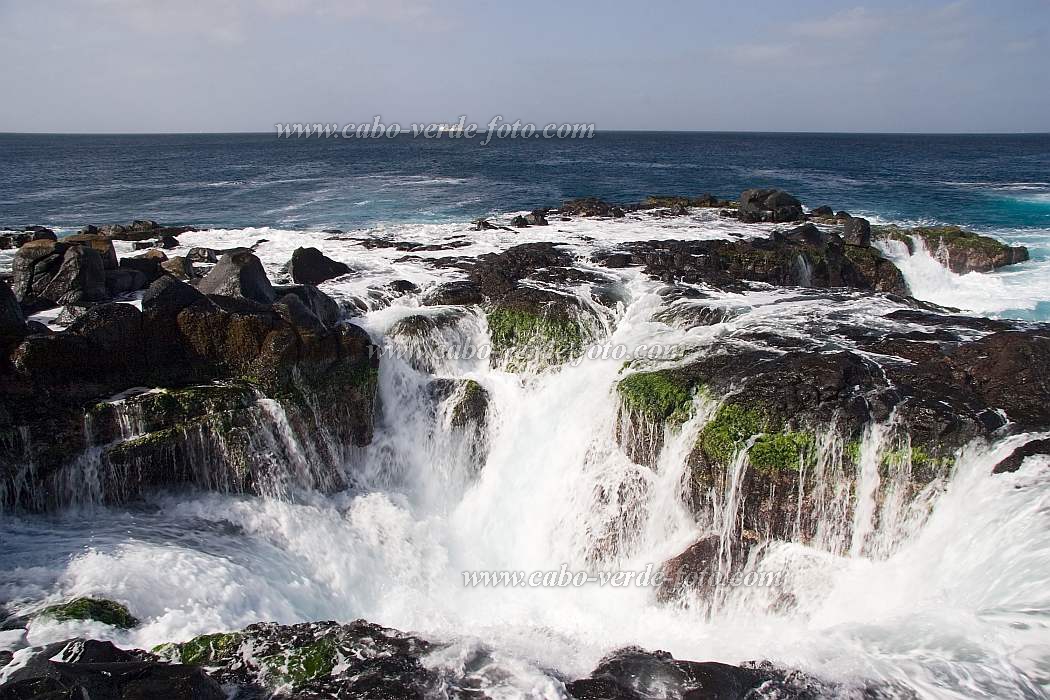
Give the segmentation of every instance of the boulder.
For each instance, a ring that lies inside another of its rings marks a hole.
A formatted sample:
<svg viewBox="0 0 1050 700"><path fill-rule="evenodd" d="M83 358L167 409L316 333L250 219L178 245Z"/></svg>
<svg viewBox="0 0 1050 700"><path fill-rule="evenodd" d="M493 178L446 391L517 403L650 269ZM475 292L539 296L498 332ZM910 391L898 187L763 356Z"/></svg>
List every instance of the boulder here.
<svg viewBox="0 0 1050 700"><path fill-rule="evenodd" d="M870 222L866 219L859 217L851 217L844 220L842 237L845 243L855 246L866 247L871 246L871 229Z"/></svg>
<svg viewBox="0 0 1050 700"><path fill-rule="evenodd" d="M178 239L171 235L165 235L160 238L158 242L160 247L164 249L172 249L176 248L180 246Z"/></svg>
<svg viewBox="0 0 1050 700"><path fill-rule="evenodd" d="M816 217L833 217L834 213L833 209L829 206L823 205L825 206L819 206L810 211L810 215Z"/></svg>
<svg viewBox="0 0 1050 700"><path fill-rule="evenodd" d="M464 280L439 284L426 292L421 299L421 303L426 306L447 305L468 306L481 304L483 300L480 286L472 281Z"/></svg>
<svg viewBox="0 0 1050 700"><path fill-rule="evenodd" d="M70 245L77 245L90 247L95 250L102 256L104 267L107 270L115 269L118 265L118 259L111 239L99 235L81 234L75 234L67 237L63 239L63 243Z"/></svg>
<svg viewBox="0 0 1050 700"><path fill-rule="evenodd" d="M511 219L510 226L517 228L524 228L529 226L529 222L527 218L521 215L517 215Z"/></svg>
<svg viewBox="0 0 1050 700"><path fill-rule="evenodd" d="M797 199L783 190L773 189L751 189L743 192L740 198L739 215L741 220L748 223L763 222L786 222L797 221L803 218L803 212L801 204Z"/></svg>
<svg viewBox="0 0 1050 700"><path fill-rule="evenodd" d="M971 272L988 272L1002 267L1019 263L1029 260L1029 250L1023 246L1011 246L988 236L979 235L956 226L935 226L904 229L894 226L879 226L874 233L876 238L902 241L913 251L915 246L915 239L919 239L930 253L956 274L965 274Z"/></svg>
<svg viewBox="0 0 1050 700"><path fill-rule="evenodd" d="M1036 456L1042 456L1050 458L1050 439L1038 439L1032 440L1017 448L1007 457L999 462L993 469L993 473L997 474L1002 473L1010 473L1015 472L1019 469L1026 458Z"/></svg>
<svg viewBox="0 0 1050 700"><path fill-rule="evenodd" d="M301 284L275 287L275 291L279 296L294 295L326 326L334 326L341 319L341 312L339 306L333 299L313 285Z"/></svg>
<svg viewBox="0 0 1050 700"><path fill-rule="evenodd" d="M162 251L156 250L151 250L140 255L129 257L121 258L119 262L120 269L125 269L139 272L144 275L147 284L151 283L165 273L160 264L167 260L167 256Z"/></svg>
<svg viewBox="0 0 1050 700"><path fill-rule="evenodd" d="M575 216L599 216L603 217L616 216L614 212L617 208L605 201L595 197L585 197L567 201L560 207L559 212L564 215ZM619 210L620 218L624 215L623 211Z"/></svg>
<svg viewBox="0 0 1050 700"><path fill-rule="evenodd" d="M530 214L525 216L526 224L532 226L544 226L549 225L546 215L547 211L545 209L533 210Z"/></svg>
<svg viewBox="0 0 1050 700"><path fill-rule="evenodd" d="M170 276L166 275L161 277L150 285L142 299L142 312L155 318L172 319L181 311L186 308L198 304L207 304L208 300L199 290Z"/></svg>
<svg viewBox="0 0 1050 700"><path fill-rule="evenodd" d="M189 250L186 257L192 262L213 264L217 262L219 257L216 250L203 247L194 247Z"/></svg>
<svg viewBox="0 0 1050 700"><path fill-rule="evenodd" d="M37 298L62 264L63 256L68 247L66 244L48 240L41 240L27 243L19 248L12 261L12 291L19 302L29 305Z"/></svg>
<svg viewBox="0 0 1050 700"><path fill-rule="evenodd" d="M351 268L344 263L333 260L324 255L321 251L315 248L300 247L294 251L288 267L294 282L298 284L305 284L318 285L326 281L352 272Z"/></svg>
<svg viewBox="0 0 1050 700"><path fill-rule="evenodd" d="M178 279L186 281L196 278L197 274L193 264L188 257L178 256L169 259L160 263L161 270Z"/></svg>
<svg viewBox="0 0 1050 700"><path fill-rule="evenodd" d="M248 251L224 255L215 266L198 284L198 290L207 295L211 295L242 298L262 304L270 304L276 299L276 294L258 257Z"/></svg>
<svg viewBox="0 0 1050 700"><path fill-rule="evenodd" d="M18 302L10 288L7 284L0 282L0 341L13 338L19 338L26 333L26 319Z"/></svg>
<svg viewBox="0 0 1050 700"><path fill-rule="evenodd" d="M660 571L660 584L657 590L657 599L661 601L670 601L686 591L702 594L711 590L716 582L715 578L718 572L721 549L721 538L717 535L707 535L691 545L683 552L662 564Z"/></svg>
<svg viewBox="0 0 1050 700"><path fill-rule="evenodd" d="M102 254L92 247L75 245L66 249L61 264L39 293L39 297L57 304L79 304L102 301L108 298L106 283L104 260Z"/></svg>
<svg viewBox="0 0 1050 700"><path fill-rule="evenodd" d="M105 284L108 297L114 297L134 292L145 288L150 281L146 274L138 270L126 267L105 271Z"/></svg>

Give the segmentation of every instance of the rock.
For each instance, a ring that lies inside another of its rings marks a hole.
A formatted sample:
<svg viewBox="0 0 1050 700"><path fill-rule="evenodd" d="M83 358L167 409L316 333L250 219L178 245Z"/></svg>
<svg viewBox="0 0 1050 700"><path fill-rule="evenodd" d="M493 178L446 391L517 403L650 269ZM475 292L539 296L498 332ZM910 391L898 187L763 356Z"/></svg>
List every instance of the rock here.
<svg viewBox="0 0 1050 700"><path fill-rule="evenodd" d="M408 280L393 280L388 285L389 289L395 293L401 295L416 293L419 291L418 285Z"/></svg>
<svg viewBox="0 0 1050 700"><path fill-rule="evenodd" d="M739 215L742 221L750 223L766 221L771 222L788 222L803 219L803 212L801 204L796 198L782 190L772 189L751 189L743 192L740 199Z"/></svg>
<svg viewBox="0 0 1050 700"><path fill-rule="evenodd" d="M13 275L12 280L12 290L17 300L25 305L29 305L36 301L42 291L61 265L63 256L68 246L62 243L46 240L27 243L19 248L12 262Z"/></svg>
<svg viewBox="0 0 1050 700"><path fill-rule="evenodd" d="M160 263L160 268L165 272L178 279L186 281L196 278L197 274L193 264L188 257L178 256L169 259Z"/></svg>
<svg viewBox="0 0 1050 700"><path fill-rule="evenodd" d="M619 207L612 207L609 212L609 215L613 218L624 218L626 215L623 209Z"/></svg>
<svg viewBox="0 0 1050 700"><path fill-rule="evenodd" d="M426 292L421 299L421 303L426 306L443 305L469 306L483 303L483 296L479 285L472 281L465 280L440 284Z"/></svg>
<svg viewBox="0 0 1050 700"><path fill-rule="evenodd" d="M15 700L81 700L85 698L112 700L142 700L146 698L164 698L168 700L224 700L226 695L221 686L199 667L158 662L154 656L140 651L130 653L122 651L110 643L91 640L74 640L41 647L19 668L6 676L0 688L0 698Z"/></svg>
<svg viewBox="0 0 1050 700"><path fill-rule="evenodd" d="M428 386L432 396L439 402L452 400L452 406L448 413L449 423L452 427L461 429L471 427L483 431L487 425L487 417L490 400L489 392L474 380L463 380L443 378L432 380Z"/></svg>
<svg viewBox="0 0 1050 700"><path fill-rule="evenodd" d="M858 217L850 217L843 222L843 232L842 236L845 243L855 246L866 247L871 246L871 229L870 222L866 219Z"/></svg>
<svg viewBox="0 0 1050 700"><path fill-rule="evenodd" d="M160 238L158 242L160 247L166 249L172 249L176 248L180 246L178 239L171 235L165 235Z"/></svg>
<svg viewBox="0 0 1050 700"><path fill-rule="evenodd" d="M157 318L173 319L179 312L188 307L199 304L207 304L208 300L199 290L170 276L165 275L150 285L142 299L142 312Z"/></svg>
<svg viewBox="0 0 1050 700"><path fill-rule="evenodd" d="M118 265L118 259L111 239L98 235L77 234L64 238L62 242L68 245L77 245L90 247L98 252L102 257L104 268L107 270L115 269Z"/></svg>
<svg viewBox="0 0 1050 700"><path fill-rule="evenodd" d="M712 662L679 661L665 651L649 652L636 647L626 647L606 656L588 678L567 683L566 689L571 697L577 700L650 700L654 698L674 698L731 700L758 697L807 699L825 697L852 697L848 689L827 684L794 671L785 670L768 663L751 662L738 666ZM858 689L854 694L862 696Z"/></svg>
<svg viewBox="0 0 1050 700"><path fill-rule="evenodd" d="M604 201L595 197L587 197L570 200L564 203L559 210L559 213L572 216L599 216L604 217L615 216L614 211L615 207ZM623 216L623 211L620 209L620 216Z"/></svg>
<svg viewBox="0 0 1050 700"><path fill-rule="evenodd" d="M326 326L334 326L341 319L341 312L339 306L332 298L320 291L317 287L312 285L304 284L300 285L284 286L275 287L275 292L281 296L290 294L295 296Z"/></svg>
<svg viewBox="0 0 1050 700"><path fill-rule="evenodd" d="M910 251L914 252L916 239L921 241L926 249L956 274L965 274L969 272L988 272L1001 267L1027 261L1030 255L1025 246L1010 246L993 238L966 231L956 226L938 226L904 229L894 226L879 226L872 231L875 238L881 240L895 240L905 243Z"/></svg>
<svg viewBox="0 0 1050 700"><path fill-rule="evenodd" d="M262 304L270 304L276 299L276 294L258 257L248 252L225 254L215 266L198 284L199 291L207 295L212 295L243 298Z"/></svg>
<svg viewBox="0 0 1050 700"><path fill-rule="evenodd" d="M478 219L472 222L473 228L474 231L478 231L495 230L501 228L485 219Z"/></svg>
<svg viewBox="0 0 1050 700"><path fill-rule="evenodd" d="M530 214L525 216L526 224L532 226L545 226L549 225L546 215L547 211L545 209L533 210Z"/></svg>
<svg viewBox="0 0 1050 700"><path fill-rule="evenodd" d="M219 257L214 249L202 247L194 247L189 250L186 257L192 262L213 264L217 262Z"/></svg>
<svg viewBox="0 0 1050 700"><path fill-rule="evenodd" d="M810 211L810 215L816 217L833 217L834 213L833 209L829 206L819 206Z"/></svg>
<svg viewBox="0 0 1050 700"><path fill-rule="evenodd" d="M761 282L779 286L826 287L842 287L907 294L907 287L899 270L875 249L841 246L837 236L830 236L810 224L790 231L791 241L786 234L777 234L766 240L653 241L624 243L616 253L598 252L592 258L603 266L607 260L617 266L642 265L650 276L668 283L706 283L725 290L736 291L747 289L746 282ZM630 255L629 261L624 258L625 253Z"/></svg>
<svg viewBox="0 0 1050 700"><path fill-rule="evenodd" d="M517 228L524 228L529 226L529 222L525 216L517 215L511 219L510 226Z"/></svg>
<svg viewBox="0 0 1050 700"><path fill-rule="evenodd" d="M1050 457L1050 439L1037 439L1028 442L1017 448L1006 458L1000 461L993 469L993 473L995 474L1016 472L1027 457L1036 456L1040 455Z"/></svg>
<svg viewBox="0 0 1050 700"><path fill-rule="evenodd" d="M118 269L105 271L105 284L107 296L114 297L134 292L143 289L148 286L150 280L142 271L126 267Z"/></svg>
<svg viewBox="0 0 1050 700"><path fill-rule="evenodd" d="M131 371L132 363L142 363L144 358L144 343L142 314L134 305L123 303L108 303L95 306L87 310L70 325L67 330L87 340L96 347L98 352L111 355L114 362L121 364L125 371Z"/></svg>
<svg viewBox="0 0 1050 700"><path fill-rule="evenodd" d="M710 193L706 193L701 195L693 200L693 206L708 208L714 208L718 207L722 204L719 199Z"/></svg>
<svg viewBox="0 0 1050 700"><path fill-rule="evenodd" d="M61 264L39 293L39 297L57 304L80 304L105 300L108 296L103 256L92 247L74 245L65 250Z"/></svg>
<svg viewBox="0 0 1050 700"><path fill-rule="evenodd" d="M299 284L305 284L318 285L326 281L352 272L351 268L347 265L329 258L315 248L300 247L294 251L289 266L290 271L293 281Z"/></svg>
<svg viewBox="0 0 1050 700"><path fill-rule="evenodd" d="M0 350L6 355L13 343L20 341L28 332L25 317L19 304L10 288L0 281Z"/></svg>
<svg viewBox="0 0 1050 700"><path fill-rule="evenodd" d="M119 262L120 269L124 269L136 271L142 273L145 277L147 284L151 283L165 273L160 264L167 260L167 256L163 252L158 250L154 251L151 250L143 254L131 257L121 258Z"/></svg>
<svg viewBox="0 0 1050 700"><path fill-rule="evenodd" d="M708 535L697 541L680 554L663 563L660 570L661 580L657 592L657 599L664 602L668 601L687 591L703 594L714 587L721 547L721 538L717 535Z"/></svg>
<svg viewBox="0 0 1050 700"><path fill-rule="evenodd" d="M67 603L47 607L35 614L35 618L48 618L59 622L72 621L95 621L122 629L130 629L138 626L139 622L129 611L125 605L108 600L92 598L79 598Z"/></svg>

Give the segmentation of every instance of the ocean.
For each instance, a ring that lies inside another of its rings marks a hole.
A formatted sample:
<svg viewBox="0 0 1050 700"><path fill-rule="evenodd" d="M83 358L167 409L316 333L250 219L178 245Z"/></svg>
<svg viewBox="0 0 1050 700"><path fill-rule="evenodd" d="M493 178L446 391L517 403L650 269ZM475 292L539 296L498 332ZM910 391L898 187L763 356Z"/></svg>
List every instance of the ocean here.
<svg viewBox="0 0 1050 700"><path fill-rule="evenodd" d="M472 571L642 571L674 557L705 533L731 532L738 513L732 490L701 518L690 510L690 453L721 398L695 393L691 417L673 428L649 466L637 464L617 445L623 429L617 386L636 366L606 355L551 369L514 371L477 356L428 358L423 370L410 343L380 361L375 438L345 465L351 487L336 494L297 488L260 496L187 490L158 493L125 505L102 505L99 450L83 456L60 485L68 507L44 515L0 511L0 603L13 614L85 594L119 600L143 622L127 631L92 622L33 621L28 634L0 632L0 648L88 635L138 649L256 623L367 619L447 643L426 659L429 668L491 698L565 699L565 681L584 676L610 651L630 644L671 651L677 658L735 663L763 659L833 681L882 683L895 698L1037 698L1050 694L1050 491L1046 457L1030 458L1018 472L991 476L992 467L1028 440L1048 437L1035 431L968 445L953 455L951 470L911 494L911 451L897 440L909 426L870 423L853 446L858 466L818 515L820 536L812 541L768 541L759 563L789 574L785 590L735 589L716 601L663 604L641 587L468 587L463 575ZM321 284L323 292L362 311L351 320L387 349L398 347L392 330L406 317L449 310L421 305L420 293L390 291L406 279L420 292L463 277L462 269L436 263L443 258L498 253L520 243L561 242L582 270L614 276L621 303L605 307L571 284L558 289L595 314L602 341L614 347L684 347L686 361L731 348L811 347L815 333L825 349L877 356L855 331L904 334L927 328L891 316L916 306L892 295L791 288L713 289L698 285L679 299L638 268L598 269L591 256L632 241L769 237L773 224L744 224L701 208L682 216L632 215L617 219L551 217L551 225L477 232L468 223L482 215L506 226L513 214L588 194L627 203L655 194L738 196L746 187L781 186L811 207L825 204L884 224L955 224L1030 248L1032 260L991 273L953 274L926 251L887 247L916 298L979 316L1050 320L1050 137L792 134L598 133L593 140L528 142L279 140L273 135L74 136L0 135L0 226L47 225L65 234L83 226L145 218L203 229L181 235L174 256L196 247L252 246L272 281L284 280L293 250L313 245L354 272ZM489 395L483 465L433 404L433 377L477 382ZM294 477L311 450L284 420L280 401L259 399L259 437ZM486 314L464 308L438 340L486 347L490 340ZM725 312L722 322L686 327L663 316L670 306L713 306ZM823 468L841 470L846 447L834 430L816 428ZM118 255L133 255L132 243L119 241ZM0 269L10 265L12 251L0 251ZM748 468L741 450L732 469Z"/></svg>

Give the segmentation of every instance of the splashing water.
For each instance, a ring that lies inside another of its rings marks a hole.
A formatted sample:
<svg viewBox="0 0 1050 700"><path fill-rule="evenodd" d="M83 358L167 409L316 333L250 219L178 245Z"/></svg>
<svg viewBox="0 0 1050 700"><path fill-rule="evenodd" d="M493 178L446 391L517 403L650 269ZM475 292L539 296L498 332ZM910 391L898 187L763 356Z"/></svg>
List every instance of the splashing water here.
<svg viewBox="0 0 1050 700"><path fill-rule="evenodd" d="M857 479L843 477L841 438L830 431L818 440L813 494L815 535L790 542L768 542L743 563L728 544L739 509L736 487L749 465L746 448L735 459L729 484L711 509L695 515L688 502L689 454L719 399L696 396L694 414L653 448L651 467L636 464L617 443L622 417L615 387L626 372L623 359L599 358L529 373L511 373L481 360L421 354L419 345L383 355L376 436L348 478L353 488L326 497L308 489L281 490L266 498L208 494L156 497L139 507L72 511L46 518L3 516L4 550L0 555L0 597L23 606L76 595L99 594L125 601L144 624L126 633L92 623L34 622L30 641L40 642L83 633L141 647L266 620L365 619L455 643L427 660L437 668L472 669L480 686L507 697L562 697L562 679L587 674L608 650L630 644L668 650L680 658L732 662L764 658L838 680L869 679L903 684L925 697L1038 697L1050 690L1050 495L1047 460L1030 457L1017 473L991 476L992 466L1033 435L963 449L948 480L933 483L919 498L904 498L900 472L880 473L883 455L895 444L893 424L869 426L861 445ZM722 537L723 568L782 572L781 586L725 588L711 601L661 604L652 586L465 586L464 571L640 571L657 566L712 531ZM735 329L778 325L789 334L823 302L765 292L724 297L742 311L730 321L686 332L655 321L660 286L635 272L622 273L628 299L609 321L608 344L681 343L696 353ZM482 430L452 428L449 418L457 393L434 399L433 378L477 381L489 398ZM312 456L276 402L262 400L258 409L272 427L265 442L290 471L307 475ZM412 298L372 311L360 323L378 339L401 319L421 311ZM440 342L485 343L484 319L469 314L441 330ZM856 314L876 318L878 299L856 303ZM375 259L375 276L390 275L383 260Z"/></svg>

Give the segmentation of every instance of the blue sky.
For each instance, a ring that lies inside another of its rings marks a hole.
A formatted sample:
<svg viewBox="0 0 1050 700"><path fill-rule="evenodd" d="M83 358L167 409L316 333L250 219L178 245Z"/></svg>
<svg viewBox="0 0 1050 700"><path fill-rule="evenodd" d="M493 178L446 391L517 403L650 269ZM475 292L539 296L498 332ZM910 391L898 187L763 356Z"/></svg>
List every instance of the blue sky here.
<svg viewBox="0 0 1050 700"><path fill-rule="evenodd" d="M752 0L746 4L705 2L578 2L539 0L523 3L413 0L0 0L0 44L5 64L0 77L0 131L119 132L188 131L272 131L276 122L361 122L381 114L385 122L449 121L463 114L482 124L497 114L511 121L594 123L598 129L935 132L1050 131L1050 0L846 3L778 0Z"/></svg>

